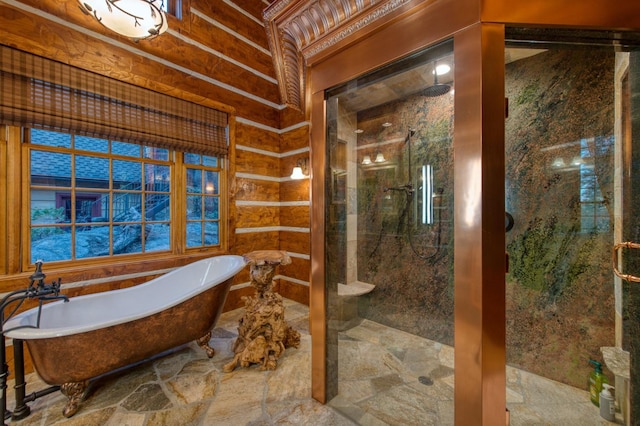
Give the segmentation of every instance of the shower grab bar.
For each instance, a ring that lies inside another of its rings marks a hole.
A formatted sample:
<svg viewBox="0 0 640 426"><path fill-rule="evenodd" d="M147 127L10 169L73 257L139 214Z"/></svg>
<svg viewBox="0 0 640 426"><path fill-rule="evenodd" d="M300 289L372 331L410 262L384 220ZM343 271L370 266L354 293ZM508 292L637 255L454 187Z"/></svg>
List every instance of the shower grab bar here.
<svg viewBox="0 0 640 426"><path fill-rule="evenodd" d="M640 277L635 276L630 274L624 274L618 270L618 256L619 250L623 248L634 249L640 249L640 243L628 242L624 242L622 243L618 243L613 246L612 255L612 265L614 274L622 279L627 281L632 282L640 283Z"/></svg>

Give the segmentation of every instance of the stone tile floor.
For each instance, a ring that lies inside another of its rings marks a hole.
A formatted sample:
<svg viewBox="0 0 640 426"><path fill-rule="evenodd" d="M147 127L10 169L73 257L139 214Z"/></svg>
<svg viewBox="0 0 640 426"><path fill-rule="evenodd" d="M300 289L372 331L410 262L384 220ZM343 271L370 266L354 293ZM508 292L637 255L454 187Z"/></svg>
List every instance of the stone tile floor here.
<svg viewBox="0 0 640 426"><path fill-rule="evenodd" d="M31 415L23 420L7 422L18 425L118 425L141 426L164 425L383 425L453 425L453 348L365 320L341 334L339 347L340 373L339 396L324 406L311 398L310 343L307 306L285 301L287 322L302 333L300 348L288 348L275 371L259 371L256 366L224 374L221 367L231 359L231 349L243 311L239 309L222 315L214 331L211 343L217 354L211 359L194 343L132 368L95 380L90 387L79 412L68 420L60 414L67 399L57 391L30 403ZM507 396L512 425L611 425L600 417L597 408L590 403L588 393L514 368L507 368L508 385ZM27 376L27 394L46 387L34 373ZM12 382L8 392L8 409L13 407Z"/></svg>

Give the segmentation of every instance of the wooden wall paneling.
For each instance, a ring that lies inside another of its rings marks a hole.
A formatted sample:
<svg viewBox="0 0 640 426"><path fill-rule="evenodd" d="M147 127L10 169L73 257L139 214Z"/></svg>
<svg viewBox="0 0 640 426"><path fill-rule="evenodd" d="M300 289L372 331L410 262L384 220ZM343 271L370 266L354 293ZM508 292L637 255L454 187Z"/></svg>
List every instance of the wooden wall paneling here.
<svg viewBox="0 0 640 426"><path fill-rule="evenodd" d="M279 104L279 89L273 75L269 75L270 57L261 51L218 28L198 16L191 16L192 24L191 38L212 49L226 51L225 55L238 62L243 64L273 79L269 80L233 63L221 58L217 67L206 67L199 70L202 66L196 61L191 61L195 57L199 56L201 61L204 57L219 58L213 54L203 54L207 51L188 44L180 48L186 52L183 58L194 63L188 68L257 96L275 104ZM233 46L233 50L229 47L222 49L223 43L228 46ZM174 54L183 55L178 50ZM195 54L188 54L192 50Z"/></svg>
<svg viewBox="0 0 640 426"><path fill-rule="evenodd" d="M291 130L286 132L281 135L281 151L284 152L290 151L302 148L307 148L309 145L309 126L304 125Z"/></svg>
<svg viewBox="0 0 640 426"><path fill-rule="evenodd" d="M304 180L292 181L283 181L280 186L280 201L305 201L309 200L310 195L309 188L310 183L310 179L302 179ZM289 175L291 172L289 170Z"/></svg>
<svg viewBox="0 0 640 426"><path fill-rule="evenodd" d="M159 64L156 60L135 51L143 49L149 54L168 61L187 69L192 69L211 78L211 74L221 67L222 60L167 34L151 41L142 41L137 44L127 40L130 46L120 47L74 30L68 27L23 11L4 4L0 4L0 40L5 44L123 81L195 102L202 102L208 99L237 110L243 116L265 125L277 128L279 121L279 111L271 105L277 102L277 98L260 101L177 69ZM227 74L217 76L232 82ZM273 86L267 83L264 87ZM226 73L231 73L227 68Z"/></svg>
<svg viewBox="0 0 640 426"><path fill-rule="evenodd" d="M279 216L280 218L280 207L276 206L252 206L242 205L237 207L237 221L236 223L238 228L273 226L278 226L280 223Z"/></svg>
<svg viewBox="0 0 640 426"><path fill-rule="evenodd" d="M259 20L263 22L263 12L267 5L266 1L246 0L234 0L233 3Z"/></svg>
<svg viewBox="0 0 640 426"><path fill-rule="evenodd" d="M236 200L241 201L269 201L278 200L280 187L279 183L274 181L250 179L246 178L240 178L236 177Z"/></svg>
<svg viewBox="0 0 640 426"><path fill-rule="evenodd" d="M299 280L309 282L309 260L298 257L291 257L292 263L288 265L284 266L280 266L280 273L287 277L294 278Z"/></svg>
<svg viewBox="0 0 640 426"><path fill-rule="evenodd" d="M267 36L264 24L248 17L222 0L192 0L191 5L192 10L196 9L200 12L205 14L221 24L260 46L264 49L269 50Z"/></svg>
<svg viewBox="0 0 640 426"><path fill-rule="evenodd" d="M309 287L304 285L299 284L286 280L286 278L281 278L279 284L279 290L280 294L287 298L306 305L309 306Z"/></svg>
<svg viewBox="0 0 640 426"><path fill-rule="evenodd" d="M264 130L260 128L242 123L238 123L236 126L236 142L238 145L242 145L274 152L280 152L280 136L276 133Z"/></svg>
<svg viewBox="0 0 640 426"><path fill-rule="evenodd" d="M280 169L279 158L274 156L266 155L254 152L237 149L236 152L236 172L240 172L253 173L265 176L278 177Z"/></svg>
<svg viewBox="0 0 640 426"><path fill-rule="evenodd" d="M237 254L243 254L258 250L279 250L279 231L271 231L267 232L245 232L236 234L236 245L233 251Z"/></svg>
<svg viewBox="0 0 640 426"><path fill-rule="evenodd" d="M310 254L310 232L304 232L286 231L284 230L279 232L279 237L281 244L282 249L293 252L303 254Z"/></svg>
<svg viewBox="0 0 640 426"><path fill-rule="evenodd" d="M301 227L308 228L310 225L310 208L308 205L304 206L290 206L284 205L280 207L280 226L297 227Z"/></svg>
<svg viewBox="0 0 640 426"><path fill-rule="evenodd" d="M280 117L281 128L285 129L292 126L308 120L305 116L304 112L295 109L290 107L285 107L287 108L282 109L280 113ZM307 143L308 145L308 138Z"/></svg>

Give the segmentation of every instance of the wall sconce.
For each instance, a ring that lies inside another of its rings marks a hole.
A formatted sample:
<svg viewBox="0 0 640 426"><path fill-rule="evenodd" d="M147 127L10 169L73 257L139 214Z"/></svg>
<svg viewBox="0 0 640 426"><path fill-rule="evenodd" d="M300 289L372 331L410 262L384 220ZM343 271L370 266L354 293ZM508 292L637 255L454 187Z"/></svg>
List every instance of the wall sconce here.
<svg viewBox="0 0 640 426"><path fill-rule="evenodd" d="M372 163L371 158L369 155L365 155L362 161L362 164L365 165L370 165Z"/></svg>
<svg viewBox="0 0 640 426"><path fill-rule="evenodd" d="M167 30L168 26L166 16L163 10L164 0L78 0L80 8L86 15L91 15L105 27L121 35L131 38L136 41L143 39L151 39L161 34Z"/></svg>
<svg viewBox="0 0 640 426"><path fill-rule="evenodd" d="M308 165L308 158L304 158L298 160L296 164L290 177L293 180L297 180L306 178L309 174Z"/></svg>
<svg viewBox="0 0 640 426"><path fill-rule="evenodd" d="M386 160L382 152L380 151L379 150L374 161L376 163L381 163L386 161Z"/></svg>

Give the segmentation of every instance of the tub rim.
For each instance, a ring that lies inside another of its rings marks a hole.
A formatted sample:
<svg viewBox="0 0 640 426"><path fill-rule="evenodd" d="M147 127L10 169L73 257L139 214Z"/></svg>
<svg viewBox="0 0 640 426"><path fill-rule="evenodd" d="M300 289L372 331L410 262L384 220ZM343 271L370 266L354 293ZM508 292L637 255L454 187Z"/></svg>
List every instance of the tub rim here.
<svg viewBox="0 0 640 426"><path fill-rule="evenodd" d="M112 290L69 298L70 302L103 297L108 293L110 295L134 291L141 292L144 288L153 286L155 280L176 274L183 268L200 263L210 262L214 259L226 258L232 262L229 271L219 275L216 280L203 286L194 286L191 290L172 300L149 309L125 316L119 317L104 321L94 322L87 324L74 324L61 327L49 328L43 323L44 328L37 328L30 326L38 312L38 306L18 314L7 321L4 326L4 334L7 338L26 340L43 339L61 337L77 334L125 323L153 315L178 305L198 295L210 288L223 283L231 279L247 265L243 257L239 255L226 254L208 257L174 269L156 278L141 284L121 289ZM60 300L42 305L43 312L67 302Z"/></svg>

